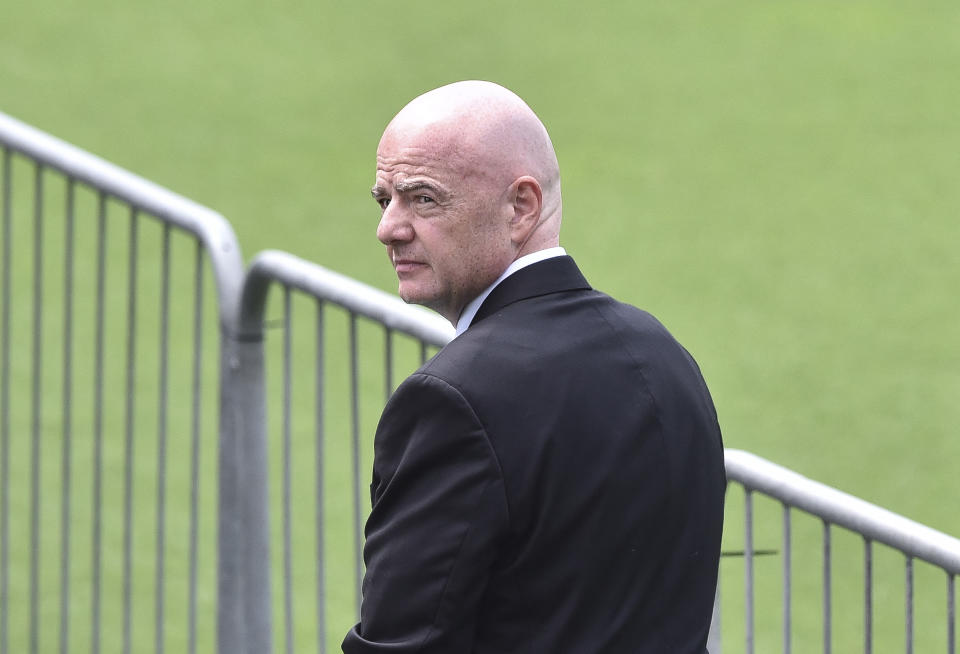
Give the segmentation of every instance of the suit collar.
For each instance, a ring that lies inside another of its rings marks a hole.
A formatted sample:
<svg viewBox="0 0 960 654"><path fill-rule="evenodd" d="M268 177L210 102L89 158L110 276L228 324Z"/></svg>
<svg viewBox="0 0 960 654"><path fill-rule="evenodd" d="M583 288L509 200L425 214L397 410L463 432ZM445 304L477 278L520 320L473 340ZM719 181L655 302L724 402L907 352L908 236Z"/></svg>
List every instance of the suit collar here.
<svg viewBox="0 0 960 654"><path fill-rule="evenodd" d="M591 290L591 287L569 255L553 257L526 267L512 274L495 287L481 305L471 324L475 324L510 304L521 300L558 292L577 290Z"/></svg>

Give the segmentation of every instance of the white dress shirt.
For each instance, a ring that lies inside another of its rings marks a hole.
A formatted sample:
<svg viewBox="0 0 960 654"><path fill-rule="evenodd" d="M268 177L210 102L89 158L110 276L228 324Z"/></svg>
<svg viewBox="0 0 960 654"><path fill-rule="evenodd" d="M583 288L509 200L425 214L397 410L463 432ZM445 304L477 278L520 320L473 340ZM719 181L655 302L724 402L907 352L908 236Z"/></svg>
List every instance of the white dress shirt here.
<svg viewBox="0 0 960 654"><path fill-rule="evenodd" d="M462 334L471 324L480 306L494 288L510 275L523 268L547 259L566 255L565 249L560 246L537 251L519 258L512 262L502 274L476 298L466 305L459 318L456 327L456 336Z"/></svg>

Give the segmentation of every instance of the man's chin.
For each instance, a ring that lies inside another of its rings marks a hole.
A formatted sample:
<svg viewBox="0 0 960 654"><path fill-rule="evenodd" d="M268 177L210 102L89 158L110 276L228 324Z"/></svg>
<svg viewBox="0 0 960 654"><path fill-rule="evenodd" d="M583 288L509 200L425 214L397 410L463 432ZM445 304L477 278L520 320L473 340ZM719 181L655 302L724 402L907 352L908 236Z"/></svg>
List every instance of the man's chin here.
<svg viewBox="0 0 960 654"><path fill-rule="evenodd" d="M400 282L398 292L401 298L408 304L417 304L430 307L433 298L430 294L425 292L421 289L417 288L413 285Z"/></svg>
<svg viewBox="0 0 960 654"><path fill-rule="evenodd" d="M399 287L399 294L402 300L407 303L423 306L443 315L442 306L439 302L437 295L426 290L401 283Z"/></svg>

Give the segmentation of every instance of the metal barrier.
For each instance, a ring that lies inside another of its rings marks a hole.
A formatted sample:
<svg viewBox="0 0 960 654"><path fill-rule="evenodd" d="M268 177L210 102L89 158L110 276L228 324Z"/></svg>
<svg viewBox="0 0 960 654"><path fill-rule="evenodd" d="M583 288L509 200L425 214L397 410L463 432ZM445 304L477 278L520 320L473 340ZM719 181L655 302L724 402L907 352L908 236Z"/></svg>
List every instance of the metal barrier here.
<svg viewBox="0 0 960 654"><path fill-rule="evenodd" d="M427 345L442 347L453 334L447 321L404 304L397 298L282 252L265 252L256 258L250 270L241 311L242 332L255 339L266 330L268 343L275 326L283 331L270 361L280 371L273 382L280 390L272 395L271 409L280 416L272 432L281 487L275 488L274 508L284 516L274 542L283 540L276 562L283 569L282 652L298 651L312 641L335 652L339 639L356 617L357 593L346 597L342 587L358 588L362 570L360 555L362 520L367 505L358 481L369 469L363 451L383 403L375 390L382 384L384 400L392 391L396 375L392 342L395 333L410 334L421 347L420 356L407 362L412 369L427 357ZM872 610L875 605L872 554L874 543L886 545L906 555L908 575L912 574L913 559L929 562L946 572L948 587L945 622L948 654L955 653L954 578L960 568L960 541L803 477L746 452L726 450L728 480L747 489L743 515L738 515L735 501L728 496L725 547L724 568L743 565L745 594L727 580L719 597L724 623L717 614L708 649L714 654L720 653L722 623L728 650L737 642L733 621L743 626L744 652L755 652L756 635L780 629L782 652L811 650L811 635L815 630L824 652L831 652L833 643L848 644L834 629L831 584L841 578L850 584L848 568L840 576L831 572L831 561L842 552L830 539L831 525L853 531L863 538L869 571L864 590L866 623L862 649L873 652ZM313 526L318 530L311 549L300 553L313 560L297 564L296 545L305 539L292 537L298 493L294 481L298 475L309 475L315 483L331 470L329 462L324 462L323 442L331 443L348 434L349 452L340 455L352 495L350 522L343 521L341 530L354 532L337 557L323 552L324 526L332 521L324 513L323 483L312 487ZM766 592L771 580L755 581L755 560L772 561L772 555L782 555L783 588L773 597L762 595L763 608L777 607L777 614L755 625L757 587ZM315 590L315 598L306 597L293 572L318 561L353 558L351 574L341 574L335 589L324 583L331 571L320 563L309 583ZM794 565L824 551L821 573L826 588L814 596L792 584ZM810 539L791 537L792 516L796 509L811 514L823 528L823 541L810 549ZM781 502L783 515L758 525L754 510L756 494ZM783 524L782 549L754 548L754 532ZM825 622L819 626L806 621L796 630L792 621L797 596ZM333 603L341 609L335 629L327 631L324 590L340 591ZM297 610L310 602L316 607L316 631L298 629ZM269 285L275 282L282 288L282 305L267 320L266 301ZM912 599L908 600L905 652L914 652ZM338 334L331 336L330 304L345 309ZM331 381L340 381L346 388L341 402L327 403ZM291 398L300 384L311 387L309 418L303 402ZM314 303L306 316L294 310L294 290ZM366 346L359 345L358 324L360 317L379 327L367 334ZM312 448L311 468L297 468L295 453ZM340 342L342 360L334 375L328 369ZM329 426L337 410L347 415L332 431ZM308 344L297 339L294 330L304 330L313 342ZM364 388L360 380L365 375L381 378ZM761 651L774 651L773 644L760 637ZM904 596L910 599L915 591L911 575ZM362 353L375 349L370 361L361 361ZM383 340L381 347L372 348L370 338ZM263 413L263 406L250 408L256 416ZM365 396L369 402L368 412L360 407ZM742 543L734 543L738 533L744 534Z"/></svg>
<svg viewBox="0 0 960 654"><path fill-rule="evenodd" d="M0 113L0 230L0 652L68 651L85 642L89 651L141 651L150 639L155 650L270 653L277 639L283 652L336 649L359 609L363 518L370 504L360 480L369 474L374 423L397 382L453 337L453 329L437 315L288 254L270 251L257 255L246 274L233 231L220 215ZM903 651L933 651L945 632L947 654L956 654L955 578L960 572L960 541L803 477L745 452L726 450L728 479L745 489L742 514L728 496L724 548L742 556L723 558L721 569L743 565L744 591L726 581L721 584L709 651L719 654L721 624L728 645L743 631L744 651L813 650L813 632L825 652L850 650L855 639L870 654L874 641L892 642L898 624L885 613L896 599L888 580L902 576ZM835 572L851 555L851 543L835 532L853 533L864 576L858 591L854 565ZM928 568L946 576L946 602L929 599ZM905 563L884 561L875 543L904 556ZM756 572L776 555L782 559L779 574ZM268 315L270 288L279 287L283 302ZM815 534L793 519L796 512L813 515ZM863 620L852 628L845 609L856 602ZM218 433L216 467L203 453ZM794 569L816 569L819 587ZM219 411L203 409L213 393L218 393ZM215 356L204 345L212 338L220 342ZM89 620L77 619L78 607L89 608ZM216 304L205 289L213 280ZM778 546L754 547L756 538ZM174 596L185 605L169 611Z"/></svg>
<svg viewBox="0 0 960 654"><path fill-rule="evenodd" d="M794 607L820 606L819 637L823 652L853 651L854 642L859 640L857 650L873 653L875 641L886 645L897 640L896 607L899 598L903 619L902 641L906 653L942 651L956 653L956 608L955 581L960 571L960 540L934 530L743 451L728 449L725 454L728 482L736 482L744 488L743 513L744 651L750 654L755 651L757 626L754 619L758 606L780 607L780 649L787 654L797 645L798 651L813 651L817 624L808 618L802 630L794 627ZM755 516L755 494L774 499L781 516L767 521L765 538L776 539L769 527L780 523L779 551L754 548L755 530L759 524ZM762 592L755 573L757 553L782 555L780 575L769 574ZM793 568L799 563L813 569L819 563L820 589L808 583L806 589L798 589ZM797 539L794 516L798 511L813 517L820 534L808 532L807 538ZM875 574L878 563L875 545L882 545L904 558L885 562L883 576ZM768 639L758 650L775 651L772 635L777 622L775 614L763 622ZM915 580L917 560L931 566L922 588ZM902 595L889 587L899 563L904 581ZM856 535L855 542L840 543L834 534L834 526ZM726 534L732 537L737 528L729 522L734 510L728 490ZM881 622L874 619L876 611L885 610L884 638L874 639ZM938 601L935 577L942 572L946 591ZM848 608L860 598L863 607L852 618ZM916 598L923 592L925 602L922 616L917 610ZM836 560L853 563L837 573ZM859 563L862 567L862 586L855 577ZM834 604L835 594L844 593L844 601ZM839 620L834 618L837 605L844 611ZM797 549L798 540L808 546L805 551ZM775 575L780 577L780 589L773 583ZM925 621L922 629L916 628L921 616ZM727 595L723 592L721 606L726 606ZM878 593L879 579L885 584ZM837 581L847 586L845 593ZM799 595L804 601L799 603L794 600Z"/></svg>
<svg viewBox="0 0 960 654"><path fill-rule="evenodd" d="M369 433L398 376L412 371L427 359L431 349L444 345L454 336L451 325L436 314L403 303L400 299L286 253L269 251L258 254L249 268L240 309L240 335L246 346L243 357L251 385L242 425L252 432L245 438L255 439L258 433L268 433L278 486L273 489L273 507L282 517L274 542L281 541L276 562L282 571L282 609L277 605L282 631L282 652L311 649L339 651L339 641L356 620L363 567L361 556L363 521L370 503L361 479L369 475ZM282 303L277 321L266 318L268 292L273 283L282 289ZM329 488L350 488L349 508L329 502ZM273 394L263 385L271 371L263 366L266 357L280 370ZM281 329L279 346L265 354L263 338L265 327L268 338L276 325ZM310 534L294 516L294 506L311 507ZM294 570L314 570L314 581L297 584ZM266 427L267 403L276 419L273 430ZM302 323L294 318L295 306L308 312ZM310 543L305 551L296 549L298 543ZM343 568L344 561L353 561L349 570ZM296 388L310 390L297 397ZM364 377L376 380L364 385ZM293 325L303 325L302 333Z"/></svg>
<svg viewBox="0 0 960 654"><path fill-rule="evenodd" d="M2 157L2 300L0 357L0 654L11 652L68 651L83 643L92 652L141 650L152 639L154 651L175 650L212 650L215 583L212 573L214 537L211 450L217 412L202 408L216 391L221 372L205 346L217 329L233 326L243 273L242 257L232 229L221 215L0 113ZM218 318L211 328L207 286L213 276ZM221 592L231 584L220 575ZM229 431L229 410L222 413Z"/></svg>

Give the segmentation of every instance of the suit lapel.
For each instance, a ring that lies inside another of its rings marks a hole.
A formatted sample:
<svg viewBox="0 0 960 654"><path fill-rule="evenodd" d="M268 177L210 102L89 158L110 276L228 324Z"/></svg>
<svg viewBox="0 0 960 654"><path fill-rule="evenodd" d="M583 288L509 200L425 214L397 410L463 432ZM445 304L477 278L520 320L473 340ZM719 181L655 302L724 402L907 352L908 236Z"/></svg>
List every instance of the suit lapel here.
<svg viewBox="0 0 960 654"><path fill-rule="evenodd" d="M508 277L495 287L481 305L472 323L474 324L508 305L521 300L558 292L576 290L591 290L591 287L570 256L561 256L547 259L521 269Z"/></svg>

